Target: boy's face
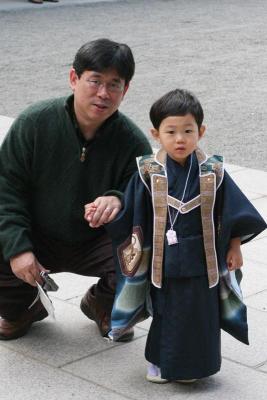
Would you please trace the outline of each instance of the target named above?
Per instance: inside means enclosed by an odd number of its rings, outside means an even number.
[[[187,114],[184,116],[170,116],[164,119],[161,123],[159,129],[151,129],[151,132],[154,138],[160,143],[162,147],[168,154],[172,159],[183,165],[190,154],[197,148],[198,142],[204,134],[205,130],[205,126],[203,124],[199,129],[197,124],[192,114]]]

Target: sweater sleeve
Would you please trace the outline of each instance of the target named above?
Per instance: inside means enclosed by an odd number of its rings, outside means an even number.
[[[119,188],[115,190],[111,189],[105,192],[104,195],[107,196],[113,195],[119,197],[123,202],[123,194],[131,178],[137,170],[136,158],[143,155],[147,155],[152,153],[153,151],[148,141],[144,135],[143,140],[139,140],[132,148],[132,152],[128,152],[128,157],[123,160],[120,164],[121,166],[121,170],[123,170],[123,174],[120,180]]]
[[[124,171],[124,178],[121,183],[120,188],[120,190],[124,192],[128,183],[130,179],[137,170],[137,167],[136,158],[140,156],[152,154],[154,152],[153,151],[147,139],[145,137],[144,139],[141,143],[140,141],[133,150],[132,157]]]
[[[4,140],[0,150],[0,243],[1,249],[4,259],[8,260],[17,254],[33,249],[31,238],[30,198],[31,188],[31,167],[33,155],[33,139],[34,127],[32,121],[27,118],[20,116],[13,124]]]

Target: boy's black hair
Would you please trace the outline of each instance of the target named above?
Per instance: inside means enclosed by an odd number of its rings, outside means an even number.
[[[125,84],[128,84],[134,75],[135,67],[135,61],[131,49],[125,44],[115,42],[105,38],[103,38],[85,43],[77,52],[74,59],[73,66],[79,78],[85,70],[89,70],[99,72],[103,72],[110,69],[115,69],[121,79],[125,79]]]
[[[176,89],[167,93],[156,101],[152,106],[150,110],[150,119],[155,129],[159,129],[161,122],[166,118],[170,116],[183,116],[187,114],[192,114],[200,130],[204,117],[203,109],[199,101],[194,94],[186,90],[180,89]]]

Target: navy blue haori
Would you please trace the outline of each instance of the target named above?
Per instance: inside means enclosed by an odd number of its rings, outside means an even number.
[[[231,238],[240,237],[242,243],[249,241],[266,228],[266,224],[257,211],[224,170],[221,156],[208,157],[198,148],[187,160],[183,167],[161,151],[156,155],[144,156],[138,159],[139,172],[130,181],[124,197],[124,208],[113,222],[106,227],[112,238],[117,271],[117,283],[115,300],[113,305],[110,337],[115,341],[130,327],[151,315],[153,319],[148,335],[145,354],[147,360],[161,368],[161,377],[169,380],[201,378],[214,374],[220,370],[221,362],[221,328],[242,342],[248,344],[248,334],[246,308],[242,300],[240,282],[242,274],[240,270],[229,272],[226,263],[226,256]],[[169,245],[166,238],[166,232],[171,229],[171,220],[177,237],[177,244]],[[187,178],[188,182],[184,191]]]

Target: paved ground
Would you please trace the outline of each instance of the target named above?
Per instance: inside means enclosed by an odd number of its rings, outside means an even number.
[[[0,114],[14,117],[27,105],[36,100],[69,93],[67,78],[69,68],[78,47],[87,40],[105,36],[128,43],[132,47],[137,63],[136,74],[122,107],[147,133],[149,126],[148,111],[153,101],[167,91],[176,87],[192,89],[200,98],[204,106],[208,128],[205,143],[206,150],[211,153],[224,154],[228,162],[252,168],[267,170],[266,115],[267,93],[266,89],[267,65],[267,0],[170,0],[136,0],[114,1],[62,0],[56,4],[33,5],[25,0],[0,0],[0,80],[1,84],[0,99]]]
[[[266,73],[267,2],[263,1],[187,0],[99,2],[62,0],[59,4],[32,5],[23,0],[0,1],[0,82],[0,141],[12,120],[5,116],[14,117],[28,104],[39,99],[69,92],[66,76],[75,51],[80,44],[93,37],[106,36],[129,43],[133,49],[137,60],[137,72],[131,89],[123,105],[123,110],[129,114],[146,130],[150,127],[146,114],[152,101],[166,91],[176,86],[188,87],[198,94],[207,110],[208,134],[204,144],[207,152],[224,152],[229,163],[227,170],[267,220],[267,177],[265,117],[266,93],[265,83]],[[175,399],[188,400],[195,399],[266,400],[267,382],[267,231],[243,248],[245,264],[243,290],[248,309],[250,328],[250,347],[243,345],[224,333],[222,338],[223,362],[221,373],[200,381],[188,388],[177,384],[154,385],[145,381],[144,345],[150,320],[137,326],[135,339],[132,343],[119,345],[106,342],[98,336],[96,328],[79,310],[80,298],[94,279],[62,274],[54,276],[61,289],[53,297],[56,313],[56,323],[49,319],[36,323],[27,337],[10,342],[0,342],[0,400],[7,400],[71,400]]]

